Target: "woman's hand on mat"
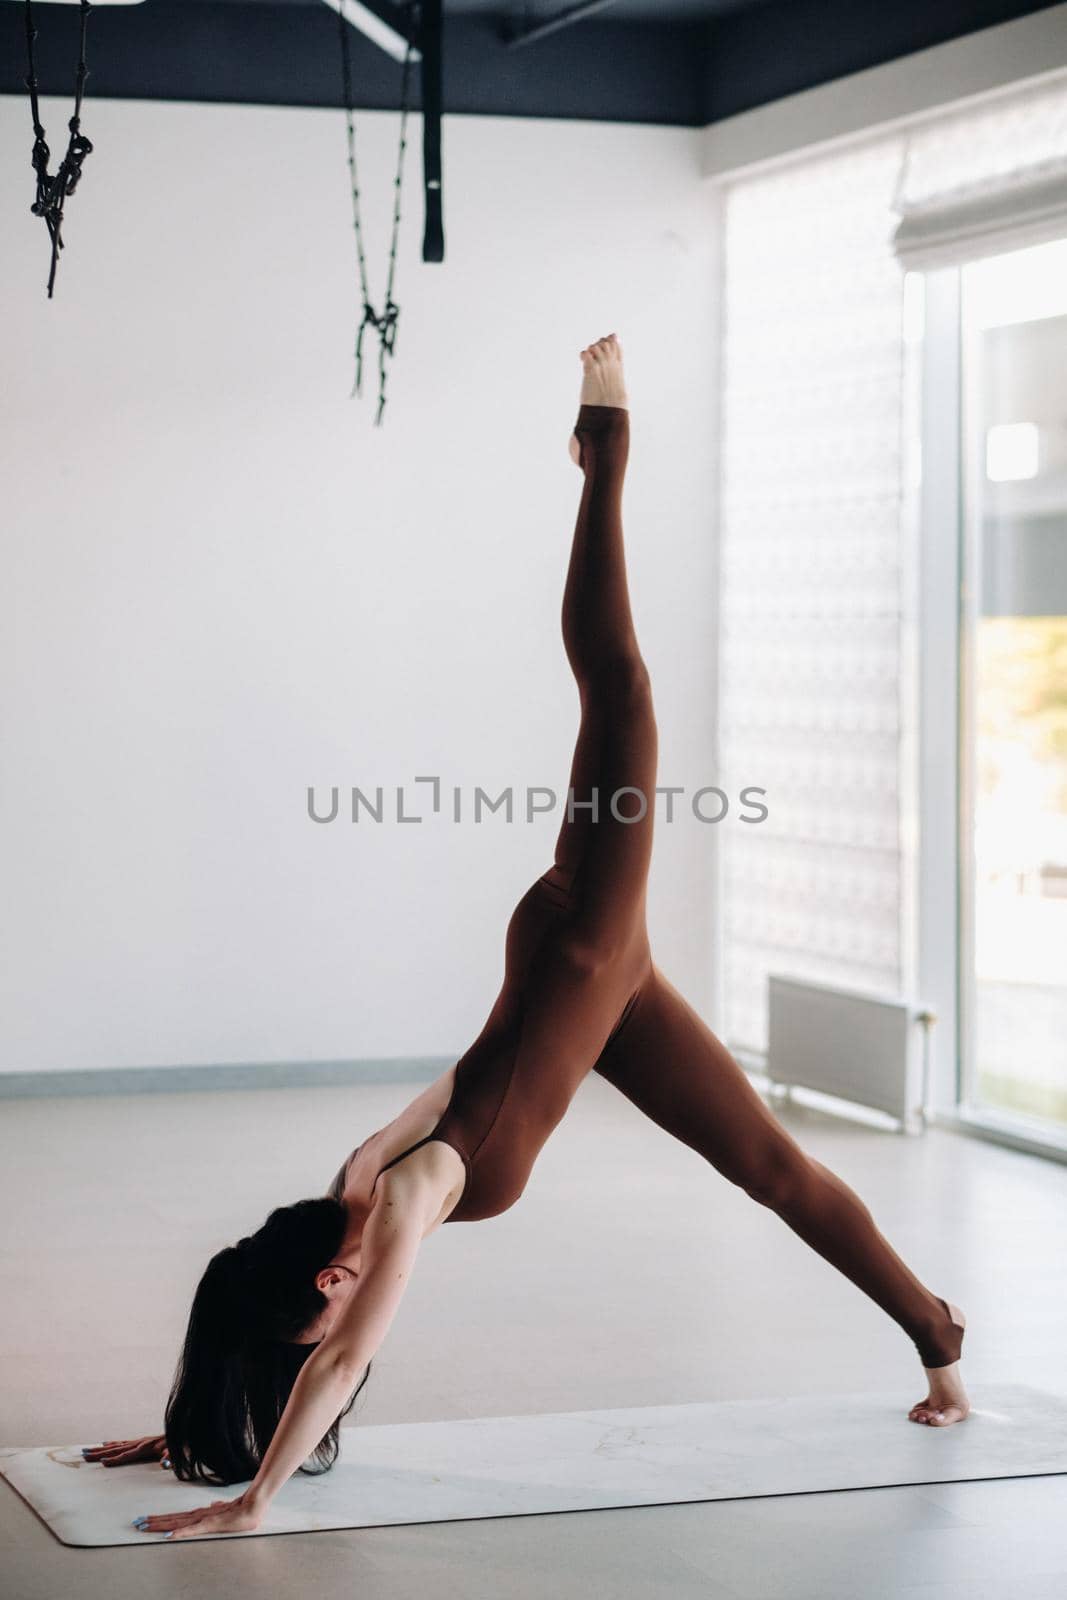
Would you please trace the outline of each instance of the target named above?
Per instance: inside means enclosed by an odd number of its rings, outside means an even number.
[[[208,1506],[185,1512],[146,1516],[135,1519],[134,1524],[141,1532],[152,1534],[162,1533],[173,1539],[190,1538],[251,1532],[258,1528],[262,1520],[263,1508],[245,1495],[233,1500],[219,1500]]]
[[[83,1448],[82,1455],[86,1461],[99,1463],[107,1467],[123,1466],[155,1461],[166,1467],[170,1467],[165,1436],[160,1435],[122,1440],[109,1440],[97,1446]]]

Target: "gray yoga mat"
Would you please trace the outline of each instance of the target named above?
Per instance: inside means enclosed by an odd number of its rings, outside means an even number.
[[[992,1478],[1067,1473],[1067,1396],[1009,1383],[976,1387],[968,1420],[942,1430],[909,1423],[901,1392],[687,1404],[345,1428],[338,1466],[322,1477],[293,1477],[281,1491],[256,1535],[318,1531]],[[160,1542],[131,1528],[134,1515],[192,1508],[240,1491],[179,1483],[155,1464],[111,1470],[83,1462],[79,1446],[0,1449],[0,1473],[64,1543],[81,1547]]]

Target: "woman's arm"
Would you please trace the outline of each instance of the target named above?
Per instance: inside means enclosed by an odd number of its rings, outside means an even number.
[[[297,1377],[277,1429],[254,1480],[240,1497],[189,1512],[139,1518],[141,1532],[166,1532],[176,1538],[254,1531],[280,1487],[306,1460],[342,1410],[367,1365],[380,1346],[401,1302],[425,1229],[441,1208],[440,1184],[429,1179],[425,1169],[403,1172],[396,1168],[384,1173],[377,1185],[375,1202],[363,1230],[360,1275],[356,1287],[332,1328],[305,1363]]]
[[[258,1506],[266,1507],[283,1484],[309,1456],[342,1409],[366,1367],[382,1343],[402,1299],[423,1234],[424,1219],[408,1175],[392,1180],[392,1172],[385,1174],[364,1230],[361,1254],[362,1269],[356,1287],[331,1330],[302,1368],[278,1427],[247,1495]]]

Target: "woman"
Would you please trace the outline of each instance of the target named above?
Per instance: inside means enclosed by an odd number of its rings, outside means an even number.
[[[340,1421],[397,1311],[421,1243],[443,1223],[497,1216],[519,1199],[539,1151],[590,1068],[600,1072],[655,1121],[765,1205],[892,1316],[914,1342],[927,1372],[927,1394],[909,1413],[911,1420],[941,1427],[963,1419],[969,1408],[957,1366],[965,1323],[961,1312],[926,1289],[878,1232],[866,1207],[834,1174],[806,1155],[769,1111],[730,1055],[652,962],[644,917],[656,772],[657,736],[648,674],[638,648],[627,592],[621,508],[630,426],[620,348],[613,334],[584,350],[580,410],[569,450],[585,477],[563,602],[563,638],[580,693],[581,721],[570,778],[571,799],[550,870],[520,899],[507,928],[504,984],[481,1033],[458,1063],[352,1154],[326,1197],[275,1211],[259,1233],[213,1258],[197,1291],[163,1438],[100,1446],[87,1456],[111,1464],[168,1453],[178,1476],[251,1484],[238,1498],[186,1513],[137,1519],[142,1530],[180,1538],[254,1530],[279,1487],[299,1468],[333,1463]]]

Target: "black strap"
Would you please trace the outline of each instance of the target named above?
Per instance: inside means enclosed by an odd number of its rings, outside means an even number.
[[[386,1163],[380,1168],[375,1180],[385,1171],[427,1143],[435,1140],[438,1136],[436,1130],[406,1149]]]
[[[92,10],[89,0],[80,0],[80,27],[79,56],[76,76],[74,111],[68,125],[69,138],[66,152],[55,174],[49,172],[50,153],[40,116],[34,45],[37,35],[32,16],[32,0],[26,0],[25,17],[28,63],[28,73],[25,82],[29,92],[33,129],[35,138],[31,160],[36,176],[36,198],[30,209],[33,214],[44,218],[51,241],[51,262],[47,288],[48,298],[53,297],[59,252],[63,247],[62,228],[65,199],[73,193],[80,179],[84,160],[94,147],[80,129],[81,108],[88,71],[86,57],[86,38],[88,21]]]

